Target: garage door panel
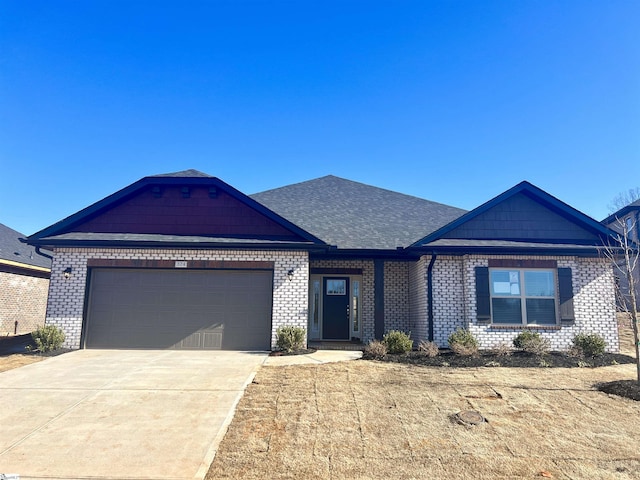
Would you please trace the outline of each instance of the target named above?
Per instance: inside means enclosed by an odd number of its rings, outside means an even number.
[[[268,271],[130,269],[105,269],[92,270],[85,336],[85,345],[90,348],[149,348],[266,350],[270,348],[272,287],[272,272]]]

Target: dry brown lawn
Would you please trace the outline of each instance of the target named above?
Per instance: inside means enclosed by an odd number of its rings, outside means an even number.
[[[634,377],[634,364],[594,368],[468,368],[422,367],[366,361],[356,361],[334,364],[262,368],[240,402],[235,417],[208,473],[206,479],[424,479],[503,479],[526,478],[587,479],[640,479],[640,402],[613,396],[595,390],[594,383]],[[452,415],[465,410],[478,410],[489,422],[469,428],[451,420]]]
[[[13,355],[0,356],[0,372],[6,371],[36,362],[41,361],[44,357],[38,355],[28,354],[11,354]]]

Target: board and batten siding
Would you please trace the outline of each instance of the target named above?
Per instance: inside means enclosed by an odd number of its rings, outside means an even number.
[[[569,240],[584,241],[598,241],[598,237],[530,198],[521,193],[493,207],[443,235],[442,238],[459,239],[514,239],[521,240],[526,239],[549,240],[547,241],[558,240],[565,242]]]

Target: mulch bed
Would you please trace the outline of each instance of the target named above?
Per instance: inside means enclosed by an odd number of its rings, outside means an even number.
[[[552,367],[572,368],[585,367],[598,367],[622,364],[635,363],[635,358],[626,355],[608,353],[592,358],[580,358],[571,356],[561,352],[553,352],[540,356],[520,351],[513,352],[509,355],[498,355],[492,352],[481,352],[474,356],[462,356],[449,351],[441,352],[437,357],[428,357],[424,353],[414,351],[403,354],[388,354],[382,358],[376,358],[375,360],[397,363],[435,367],[502,367],[529,368]]]
[[[640,401],[640,383],[634,380],[617,380],[619,381],[614,381],[596,384],[595,387],[599,390],[603,392],[631,399],[636,401]]]
[[[306,349],[301,349],[295,350],[291,352],[281,351],[272,351],[269,356],[283,356],[302,355],[315,353],[318,349],[308,348]]]
[[[22,334],[24,335],[6,336],[0,337],[0,356],[13,355],[13,354],[36,355],[47,357],[51,357],[72,351],[68,348],[61,348],[47,352],[40,352],[36,350],[36,345],[32,338],[31,334]]]

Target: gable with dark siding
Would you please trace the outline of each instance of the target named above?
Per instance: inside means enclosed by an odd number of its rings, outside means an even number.
[[[528,182],[524,181],[433,232],[411,245],[412,248],[442,252],[475,253],[481,250],[485,253],[492,251],[503,253],[510,252],[533,252],[551,254],[560,252],[591,256],[600,254],[599,247],[607,244],[613,232],[595,220]]]
[[[597,236],[538,202],[522,192],[496,205],[443,235],[441,238],[456,239],[491,239],[514,240],[558,241],[566,242],[591,243],[598,240]]]
[[[252,237],[256,236],[292,240],[301,239],[280,225],[223,191],[217,191],[215,197],[211,198],[208,186],[163,186],[156,194],[153,186],[149,186],[137,194],[96,217],[73,227],[74,232],[154,234],[179,235],[197,235],[202,236],[213,235],[239,237]]]
[[[276,242],[299,246],[308,245],[324,245],[323,241],[217,178],[194,170],[146,177],[62,220],[30,236],[27,241],[32,245],[50,246],[57,245],[72,245],[76,242],[105,245],[110,243],[138,245],[156,243],[180,245],[200,243],[210,245],[219,243],[228,244],[223,239],[234,239],[233,245],[238,246],[245,243],[255,246],[255,240],[266,244]]]

